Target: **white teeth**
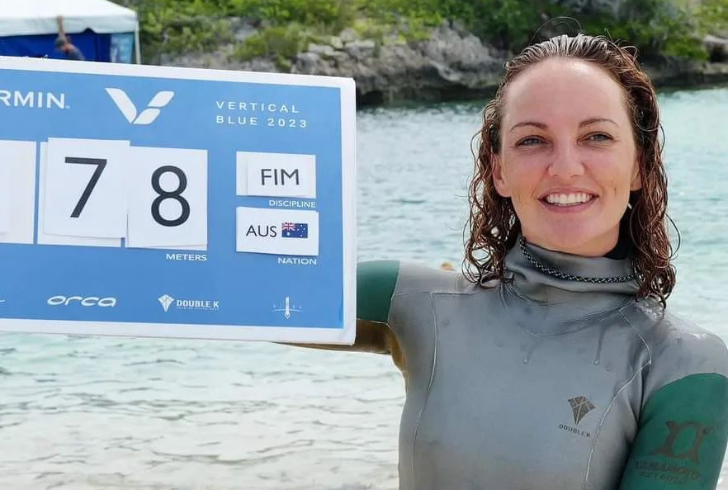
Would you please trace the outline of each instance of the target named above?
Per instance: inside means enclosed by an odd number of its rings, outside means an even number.
[[[572,193],[570,194],[551,194],[546,197],[546,201],[551,204],[558,205],[572,205],[584,203],[589,201],[595,196],[585,193]]]

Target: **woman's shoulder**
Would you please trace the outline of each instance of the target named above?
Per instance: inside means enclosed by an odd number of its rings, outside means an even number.
[[[667,308],[661,327],[664,340],[656,343],[654,355],[657,359],[664,358],[663,362],[670,358],[674,364],[685,363],[688,368],[698,372],[716,372],[728,377],[728,349],[722,338],[714,332],[696,324],[687,318]]]
[[[462,272],[442,267],[438,268],[426,266],[412,262],[391,260],[375,260],[358,263],[357,278],[359,286],[368,289],[383,289],[389,292],[393,296],[422,293],[432,294],[437,293],[469,294],[475,290],[476,285],[464,276]]]
[[[653,390],[686,377],[698,375],[717,375],[728,379],[728,349],[720,336],[673,311],[670,307],[664,308],[654,300],[636,302],[625,314],[647,348],[649,355],[650,384]]]

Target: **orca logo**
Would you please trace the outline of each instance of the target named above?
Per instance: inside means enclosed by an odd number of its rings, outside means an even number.
[[[72,296],[68,297],[60,295],[51,297],[47,300],[47,304],[51,306],[68,306],[77,301],[81,306],[86,307],[98,306],[99,307],[115,307],[118,299],[111,297],[102,298],[96,297],[90,297]]]
[[[123,90],[115,88],[106,88],[107,93],[109,94],[116,105],[129,123],[136,125],[148,125],[153,123],[161,113],[161,109],[170,103],[175,94],[171,91],[160,91],[155,95],[144,110],[138,114],[137,108],[128,96]]]

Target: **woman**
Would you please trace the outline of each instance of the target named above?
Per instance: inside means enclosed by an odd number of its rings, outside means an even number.
[[[470,189],[470,235],[466,245],[466,275],[387,261],[361,263],[358,272],[358,317],[356,350],[390,353],[405,375],[407,391],[400,436],[400,488],[404,490],[516,489],[520,490],[715,489],[725,450],[728,431],[728,355],[722,340],[666,310],[666,302],[676,282],[666,224],[667,187],[662,160],[656,94],[647,76],[641,72],[632,53],[603,38],[561,36],[527,48],[507,65],[506,73],[495,99],[486,106],[475,173]]]

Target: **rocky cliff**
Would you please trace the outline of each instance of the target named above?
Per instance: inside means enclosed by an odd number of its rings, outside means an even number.
[[[243,62],[233,60],[233,45],[222,46],[213,53],[196,53],[163,58],[161,63],[170,65],[225,69],[275,72],[282,71],[304,74],[351,77],[356,80],[358,100],[361,105],[377,104],[404,101],[439,101],[482,97],[494,91],[502,74],[507,55],[486,44],[456,23],[449,22],[433,30],[425,40],[408,42],[396,37],[377,41],[361,38],[354,30],[346,29],[340,34],[307,46],[285,70],[271,60],[261,58]],[[685,86],[728,81],[728,55],[728,40],[713,35],[708,41],[712,43],[716,63],[678,62],[669,59],[652,60],[646,69],[658,86]],[[242,22],[236,29],[236,42],[241,41],[256,31]],[[606,2],[611,8],[615,8],[616,2]]]

